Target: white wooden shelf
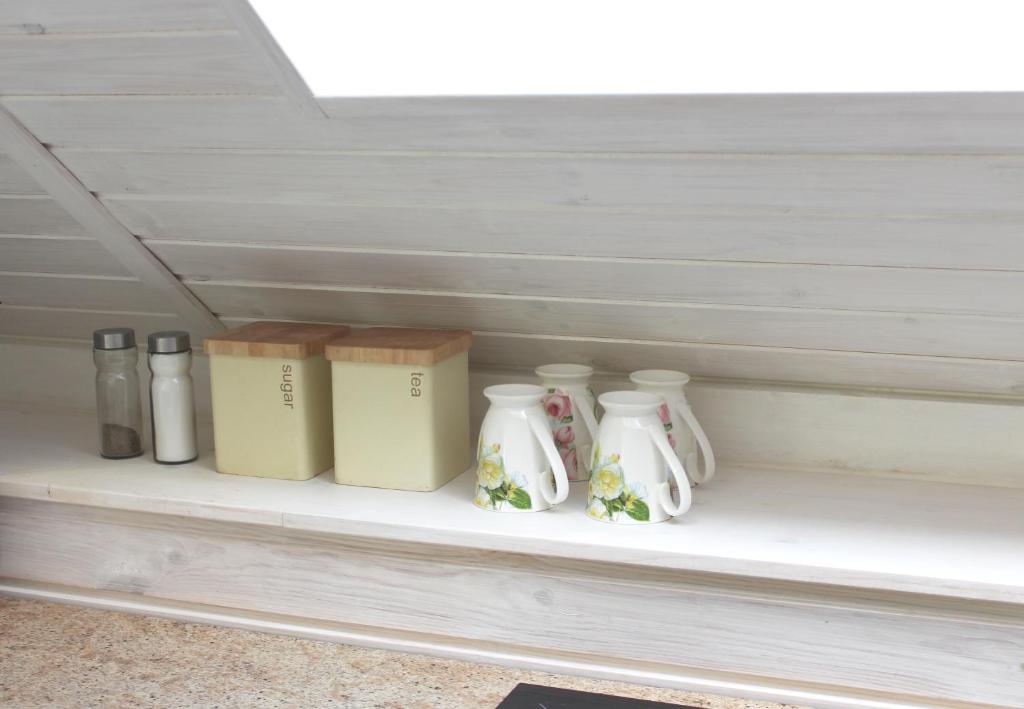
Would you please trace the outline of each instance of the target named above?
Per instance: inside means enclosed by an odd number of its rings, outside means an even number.
[[[473,481],[470,471],[435,493],[404,492],[334,485],[330,471],[306,483],[220,475],[214,471],[209,450],[195,464],[158,466],[148,456],[124,461],[108,461],[97,456],[93,417],[69,413],[0,412],[0,497],[28,499],[360,537],[679,570],[1024,604],[1024,490],[813,473],[725,469],[713,481],[696,489],[692,511],[676,521],[643,527],[619,527],[594,521],[584,516],[584,484],[574,484],[569,500],[554,511],[532,514],[501,514],[479,510],[471,504]]]

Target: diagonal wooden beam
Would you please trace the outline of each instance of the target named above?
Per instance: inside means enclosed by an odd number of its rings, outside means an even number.
[[[296,107],[304,114],[310,117],[322,119],[327,117],[306,83],[256,12],[248,0],[222,0],[222,4],[237,30],[253,52],[262,62]]]
[[[39,185],[94,238],[102,244],[124,267],[144,284],[163,294],[167,299],[168,305],[184,319],[190,331],[202,336],[219,331],[225,327],[187,287],[115,217],[107,209],[19,120],[0,104],[0,147],[34,178]]]

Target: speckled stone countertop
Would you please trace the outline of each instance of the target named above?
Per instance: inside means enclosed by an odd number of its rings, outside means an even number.
[[[484,665],[251,632],[64,605],[0,598],[0,702],[6,707],[220,707],[332,707],[413,709],[495,707],[516,684],[524,682],[718,709],[779,709],[780,705]]]

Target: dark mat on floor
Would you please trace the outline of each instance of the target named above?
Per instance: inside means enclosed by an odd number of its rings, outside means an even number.
[[[498,706],[497,709],[699,709],[688,705],[682,705],[613,696],[530,684],[519,683]]]

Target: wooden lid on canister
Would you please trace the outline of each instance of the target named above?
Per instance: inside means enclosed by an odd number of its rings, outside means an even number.
[[[328,341],[347,335],[351,331],[348,326],[340,325],[261,321],[251,323],[205,338],[204,351],[210,355],[225,355],[295,359],[305,359],[322,353]]]
[[[466,351],[471,347],[473,336],[470,330],[445,330],[410,328],[376,327],[364,330],[330,342],[326,346],[325,355],[329,360],[338,361],[426,366],[433,365]]]

